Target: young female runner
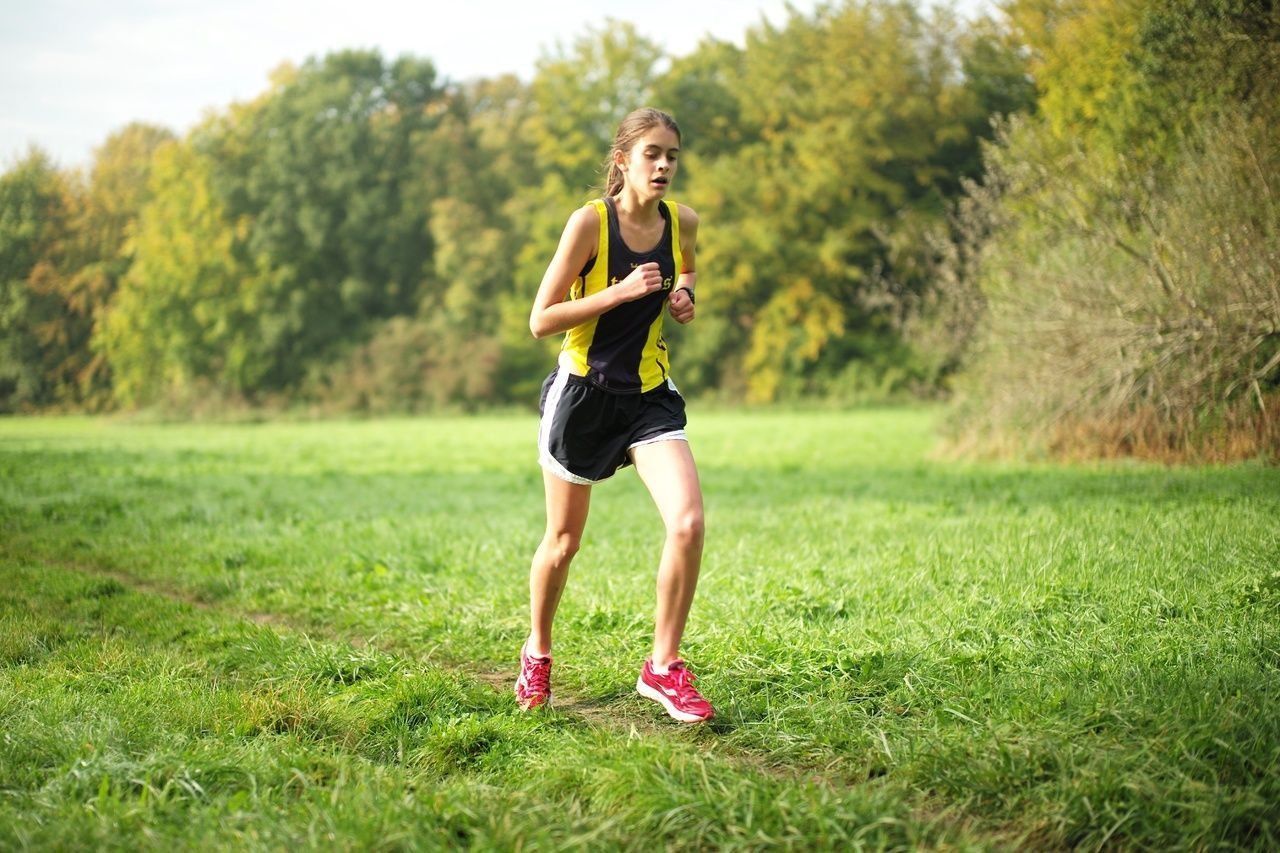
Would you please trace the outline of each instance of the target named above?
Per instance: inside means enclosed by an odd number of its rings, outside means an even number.
[[[544,474],[547,529],[530,567],[531,631],[521,651],[521,669],[514,691],[525,710],[550,702],[552,621],[586,522],[592,485],[608,478],[620,468],[633,463],[657,506],[667,531],[658,574],[654,646],[637,679],[637,691],[662,704],[677,721],[698,722],[714,716],[712,707],[693,686],[694,677],[678,654],[700,567],[704,530],[702,497],[695,465],[686,439],[684,402],[668,375],[669,365],[662,329],[664,306],[680,324],[694,320],[696,216],[690,208],[664,200],[677,168],[680,132],[671,115],[648,108],[634,111],[619,126],[609,158],[605,195],[571,214],[555,254],[543,278],[531,312],[530,328],[536,338],[567,331],[557,367],[542,387],[539,451]]]

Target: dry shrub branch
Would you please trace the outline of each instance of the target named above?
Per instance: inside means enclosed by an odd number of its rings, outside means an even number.
[[[1275,127],[1230,114],[1210,123],[1186,146],[1175,166],[1157,174],[1080,150],[1052,150],[1060,146],[1030,122],[1012,122],[989,152],[988,174],[957,209],[950,237],[936,245],[937,269],[932,288],[905,311],[904,328],[937,361],[964,365],[955,382],[957,402],[949,433],[950,449],[960,452],[1048,451],[1073,456],[1135,455],[1172,460],[1217,460],[1280,455],[1280,153]]]

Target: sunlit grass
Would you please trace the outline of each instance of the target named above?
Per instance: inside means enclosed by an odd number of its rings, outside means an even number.
[[[0,707],[5,720],[0,836],[4,845],[319,844],[401,847],[477,844],[750,846],[1085,844],[1266,846],[1277,842],[1280,793],[1280,473],[1257,466],[1173,469],[1129,464],[1084,467],[930,462],[931,411],[693,414],[691,434],[708,501],[708,551],[685,650],[720,715],[710,727],[680,728],[631,691],[649,641],[660,522],[631,471],[595,491],[586,537],[557,621],[555,682],[565,708],[531,717],[517,713],[504,686],[526,627],[527,566],[543,522],[531,416],[226,426],[127,425],[89,419],[0,420],[0,520],[4,521]]]

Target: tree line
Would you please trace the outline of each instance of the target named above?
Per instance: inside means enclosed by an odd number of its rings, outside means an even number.
[[[754,403],[813,397],[845,402],[912,394],[952,396],[955,444],[1130,449],[1189,447],[1207,435],[1250,435],[1236,455],[1274,443],[1278,366],[1276,169],[1277,12],[1263,0],[1010,0],[975,21],[890,0],[846,0],[750,29],[742,46],[708,37],[689,55],[673,56],[626,24],[608,20],[542,58],[533,77],[450,81],[426,58],[347,50],[277,69],[259,97],[215,111],[184,135],[136,123],[109,136],[86,171],[61,169],[36,149],[0,175],[0,409],[7,411],[307,405],[329,411],[414,411],[531,403],[557,344],[533,341],[525,325],[531,298],[570,210],[599,192],[602,161],[619,118],[639,104],[671,111],[683,129],[682,165],[673,196],[701,212],[699,321],[668,336],[683,391]]]
[[[1028,109],[1032,95],[1021,60],[990,21],[966,25],[943,11],[927,18],[908,3],[850,2],[752,29],[743,46],[708,38],[688,56],[671,57],[628,24],[607,21],[542,60],[528,83],[511,76],[451,83],[427,59],[348,50],[278,69],[259,98],[218,110],[184,136],[136,123],[108,137],[85,174],[61,169],[35,150],[0,178],[3,352],[0,356],[0,401],[8,412],[53,407],[95,410],[197,400],[310,400],[352,410],[423,409],[529,401],[552,361],[549,345],[532,340],[525,325],[529,304],[569,212],[591,196],[618,120],[636,105],[653,104],[674,113],[682,127],[685,156],[673,196],[706,212],[700,322],[672,341],[684,389],[764,401],[790,395],[856,393],[913,379],[909,350],[889,323],[861,306],[858,296],[887,257],[885,231],[939,219],[965,176],[976,176],[991,114]]]

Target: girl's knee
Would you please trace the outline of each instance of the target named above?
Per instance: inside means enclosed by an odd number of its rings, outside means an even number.
[[[667,535],[683,547],[701,547],[705,534],[705,523],[703,513],[700,509],[684,511],[667,525]]]
[[[574,557],[580,548],[581,540],[580,536],[568,531],[549,531],[545,534],[544,546],[557,563],[566,563]]]

